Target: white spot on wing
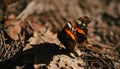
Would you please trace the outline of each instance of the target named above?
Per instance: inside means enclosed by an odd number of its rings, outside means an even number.
[[[80,20],[76,20],[77,23],[81,25],[82,22]]]
[[[85,26],[85,23],[83,23],[83,26]]]
[[[69,23],[67,23],[70,29],[72,28],[72,25]]]

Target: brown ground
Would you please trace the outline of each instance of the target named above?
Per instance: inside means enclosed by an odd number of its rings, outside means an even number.
[[[11,68],[20,69],[73,69],[120,69],[120,16],[120,0],[1,0],[0,3],[0,69],[7,69]],[[60,31],[65,24],[67,22],[72,18],[76,19],[83,16],[88,16],[91,20],[90,24],[88,26],[88,36],[89,44],[85,46],[81,46],[77,51],[79,53],[80,57],[78,58],[74,57],[72,53],[68,53],[64,48],[64,45],[60,44],[60,43],[56,36],[59,31]]]

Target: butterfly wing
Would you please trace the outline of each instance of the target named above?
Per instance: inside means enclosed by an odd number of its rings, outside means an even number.
[[[87,26],[90,21],[88,17],[86,16],[84,17],[82,17],[77,20],[69,22],[68,22],[58,34],[57,37],[62,44],[64,44],[64,45],[68,51],[73,52],[74,55],[78,57],[78,55],[75,51],[75,48],[77,48],[77,43],[81,44],[86,43],[87,43],[87,31],[88,31],[86,27],[87,27]]]
[[[81,44],[85,42],[87,42],[87,36],[88,32],[87,28],[86,28],[89,23],[90,23],[90,19],[86,16],[84,17],[82,17],[77,20],[76,21],[76,25],[75,29],[76,31],[77,41],[80,45]]]
[[[60,31],[57,36],[57,37],[59,40],[66,48],[69,52],[73,52],[73,53],[77,58],[78,54],[77,54],[74,49],[77,45],[76,44],[76,37],[73,33],[74,31],[71,23],[70,22],[66,24],[62,30],[63,31]]]

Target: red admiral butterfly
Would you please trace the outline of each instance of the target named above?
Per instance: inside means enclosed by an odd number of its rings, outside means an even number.
[[[76,49],[78,48],[78,44],[77,46],[78,42],[80,44],[87,44],[87,33],[88,35],[87,31],[88,31],[86,27],[88,27],[86,26],[90,23],[90,19],[86,16],[82,17],[76,20],[68,22],[58,34],[57,37],[62,44],[64,44],[64,45],[68,51],[73,52],[73,53],[77,58],[79,56],[75,50]]]

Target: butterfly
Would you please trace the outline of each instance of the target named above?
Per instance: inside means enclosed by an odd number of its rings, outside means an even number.
[[[67,51],[72,52],[77,58],[79,56],[77,52],[74,50],[78,48],[78,44],[86,44],[84,45],[88,44],[87,37],[88,31],[87,26],[90,22],[90,19],[86,16],[82,17],[81,17],[76,20],[70,21],[67,23],[66,24],[62,29],[59,33],[58,31],[57,37],[59,40],[65,47]]]

